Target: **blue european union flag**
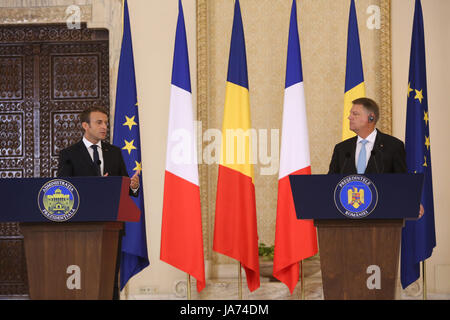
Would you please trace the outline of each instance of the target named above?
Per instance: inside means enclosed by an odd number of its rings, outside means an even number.
[[[405,143],[408,171],[412,173],[424,173],[424,181],[421,202],[424,207],[425,213],[421,219],[414,221],[407,221],[402,231],[401,264],[401,284],[404,289],[420,277],[420,262],[425,260],[431,256],[433,249],[436,245],[432,178],[432,169],[431,165],[429,123],[425,49],[423,19],[421,1],[416,0],[413,27],[410,62],[407,107],[406,132]]]
[[[122,153],[127,170],[130,177],[142,168],[140,139],[138,105],[131,34],[127,1],[125,0],[124,5],[124,16],[123,35],[118,75],[114,124],[113,144],[118,146],[122,149]],[[146,236],[142,176],[140,176],[140,185],[139,196],[133,199],[141,211],[141,218],[139,223],[129,222],[125,223],[125,235],[122,239],[121,257],[120,266],[120,289],[122,290],[130,278],[149,265]]]

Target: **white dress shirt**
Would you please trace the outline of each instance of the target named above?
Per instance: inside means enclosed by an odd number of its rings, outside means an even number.
[[[97,151],[98,149],[99,157],[100,162],[101,160],[100,166],[100,170],[102,177],[104,173],[104,165],[103,154],[101,145],[101,141],[99,141],[96,145],[98,146]],[[93,162],[94,156],[94,151],[92,147],[90,147],[94,144],[89,141],[83,136],[83,141],[89,153],[92,160]]]
[[[355,165],[357,168],[360,151],[361,151],[362,143],[359,143],[363,140],[369,141],[365,144],[366,152],[366,168],[370,158],[374,145],[376,138],[377,133],[377,129],[375,129],[368,137],[364,139],[359,136],[358,135],[357,141],[355,155]]]

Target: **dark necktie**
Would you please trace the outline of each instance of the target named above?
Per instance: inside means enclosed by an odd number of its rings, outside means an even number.
[[[93,159],[95,169],[96,169],[98,177],[99,176],[101,176],[100,169],[100,162],[98,150],[97,151],[98,145],[91,145],[91,147],[93,150]]]

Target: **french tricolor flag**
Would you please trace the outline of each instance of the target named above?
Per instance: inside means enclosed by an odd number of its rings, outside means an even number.
[[[196,140],[194,128],[190,74],[186,34],[182,4],[179,0],[179,13],[176,34],[172,75],[167,149],[162,222],[160,259],[165,262],[189,274],[197,279],[197,290],[201,291],[205,286],[205,280],[202,227]]]
[[[286,77],[282,131],[280,163],[278,190],[276,228],[273,276],[288,286],[292,295],[299,278],[299,262],[304,259],[316,254],[318,250],[317,245],[316,230],[311,220],[297,220],[289,179],[290,174],[311,174],[311,166],[309,150],[308,133],[306,113],[300,47],[297,20],[296,1],[293,0],[290,23],[288,47]]]

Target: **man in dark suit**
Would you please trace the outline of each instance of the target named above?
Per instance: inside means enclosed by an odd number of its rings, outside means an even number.
[[[108,116],[105,110],[99,107],[91,107],[82,112],[80,116],[81,123],[84,131],[83,139],[77,143],[67,148],[60,151],[59,165],[57,175],[59,177],[90,176],[128,176],[125,164],[122,156],[121,149],[104,141],[106,137],[108,128]],[[139,188],[139,171],[137,171],[130,180],[130,196],[138,196]],[[118,280],[118,274],[120,257],[121,237],[119,237],[119,243],[115,277],[114,292],[114,299],[119,299]]]
[[[83,139],[77,143],[67,148],[60,151],[58,172],[57,173],[58,177],[79,176],[128,176],[126,168],[120,148],[103,141],[106,137],[108,128],[108,117],[106,112],[103,108],[97,107],[91,107],[84,111],[80,116],[82,126],[84,130]],[[137,171],[130,181],[130,188],[131,194],[136,196],[139,188],[139,180]]]
[[[356,133],[356,136],[339,143],[335,146],[332,158],[329,167],[329,174],[350,174],[385,173],[407,173],[406,154],[404,143],[400,140],[392,136],[383,133],[375,128],[379,118],[379,108],[376,102],[368,98],[360,98],[353,101],[353,105],[348,118],[350,123],[350,130]],[[420,212],[419,219],[423,214],[423,206],[420,204]]]
[[[375,128],[379,118],[379,108],[374,100],[367,98],[361,98],[353,101],[353,105],[348,118],[350,122],[350,129],[358,135],[348,139],[336,145],[333,154],[328,173],[352,174],[357,173],[361,174],[366,173],[406,173],[407,171],[405,148],[403,142],[392,136],[383,133],[379,130]],[[363,171],[358,172],[357,167],[360,160],[360,166]],[[363,154],[364,159],[360,158],[361,150]]]

